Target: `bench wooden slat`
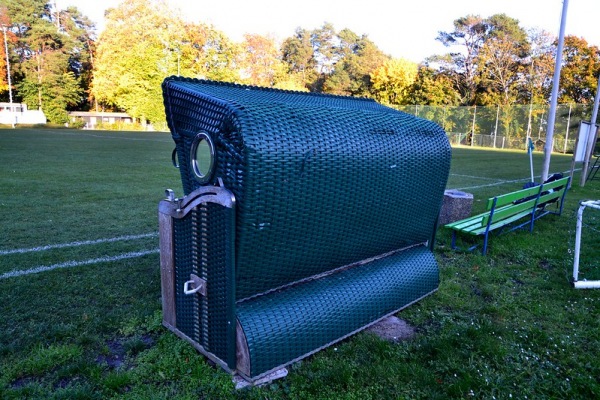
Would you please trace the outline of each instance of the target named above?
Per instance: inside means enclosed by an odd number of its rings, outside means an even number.
[[[518,220],[526,216],[531,216],[531,210],[526,210],[512,216],[502,220],[495,223],[490,224],[489,230],[492,231],[499,228],[509,225]],[[476,235],[481,235],[485,233],[488,225],[482,227],[471,232],[471,234]]]
[[[491,223],[489,229],[491,231],[512,223],[526,216],[531,215],[531,210],[525,210],[518,213],[502,219],[498,221]],[[485,224],[481,223],[473,223],[469,225],[462,226],[460,229],[454,228],[452,229],[468,234],[476,236],[484,234],[488,228],[487,221]]]
[[[546,203],[550,201],[558,199],[562,196],[563,192],[563,190],[559,190],[561,191],[558,191],[547,194],[540,196],[539,203],[540,204]]]
[[[530,200],[525,201],[521,203],[509,205],[504,207],[495,209],[493,215],[489,212],[483,219],[483,224],[487,225],[489,219],[491,214],[491,220],[492,224],[511,217],[514,215],[520,214],[524,211],[528,211],[531,215],[531,213],[536,204],[537,196]]]
[[[450,223],[444,226],[455,230],[463,230],[469,227],[474,225],[481,226],[483,218],[487,213],[477,215],[461,220]]]
[[[486,210],[491,210],[493,203],[494,199],[496,199],[496,207],[501,207],[512,204],[516,201],[524,199],[533,196],[537,196],[539,192],[540,186],[533,186],[535,187],[528,188],[498,196],[497,197],[488,199],[486,206]]]
[[[561,186],[565,187],[568,185],[569,177],[565,177],[558,180],[543,184],[543,191],[545,191],[557,188]]]

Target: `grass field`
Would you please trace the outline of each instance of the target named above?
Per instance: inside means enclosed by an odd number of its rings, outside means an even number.
[[[171,164],[172,141],[169,134],[17,129],[0,131],[0,317],[0,399],[40,398],[209,399],[237,398],[250,399],[321,399],[592,398],[600,397],[600,362],[596,353],[600,346],[600,291],[577,291],[570,286],[574,246],[575,212],[581,199],[600,199],[600,180],[589,182],[584,189],[579,187],[577,174],[562,217],[548,216],[538,222],[534,232],[519,231],[492,238],[488,257],[453,252],[449,248],[449,233],[439,229],[435,252],[441,268],[441,285],[437,293],[398,314],[417,329],[416,338],[398,343],[388,343],[364,332],[292,366],[288,377],[261,388],[235,391],[230,376],[212,366],[191,347],[161,327],[160,284],[156,208],[167,187],[182,195],[178,172]],[[530,175],[527,153],[455,148],[448,186],[475,194],[474,212],[482,211],[487,197],[521,188]],[[598,214],[586,210],[581,277],[600,280],[600,274],[591,269],[600,257]],[[552,158],[551,172],[569,171],[571,157],[557,155]],[[534,154],[534,172],[541,172],[542,154]]]

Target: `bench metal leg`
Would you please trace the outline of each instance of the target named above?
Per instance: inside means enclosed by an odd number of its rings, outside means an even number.
[[[484,241],[482,251],[482,255],[484,255],[484,257],[487,253],[488,237],[489,232],[487,231],[486,230],[484,237]]]
[[[530,233],[532,233],[534,229],[535,217],[535,208],[532,212],[530,223]]]

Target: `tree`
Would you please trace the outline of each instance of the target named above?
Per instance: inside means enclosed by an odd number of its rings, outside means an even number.
[[[311,33],[308,31],[299,27],[296,30],[294,36],[286,39],[281,46],[282,60],[286,63],[291,74],[298,74],[301,80],[302,85],[307,87],[316,80],[317,74],[315,68],[316,64],[315,55],[315,51],[311,42]]]
[[[116,8],[108,10],[106,16],[106,27],[99,39],[94,62],[94,76],[92,86],[92,93],[98,101],[108,108],[123,110],[144,123],[148,121],[157,124],[165,123],[165,116],[161,88],[164,78],[170,75],[178,75],[224,81],[239,81],[240,47],[234,44],[221,32],[206,24],[185,23],[180,15],[174,12],[165,0],[123,0]]]
[[[301,74],[295,73],[287,73],[282,69],[276,78],[276,81],[273,87],[278,89],[308,92],[309,90],[305,85],[303,78]]]
[[[480,90],[479,103],[485,105],[497,105],[508,106],[517,100],[519,89],[519,85],[523,83],[525,61],[529,54],[530,48],[526,33],[519,25],[518,21],[503,14],[496,14],[485,20],[487,33],[482,46],[478,55],[477,70],[480,77]]]
[[[459,47],[459,51],[449,53],[445,58],[439,58],[441,68],[449,75],[453,76],[456,87],[462,98],[461,103],[464,105],[473,105],[475,102],[478,80],[477,82],[477,61],[480,49],[483,45],[487,31],[486,22],[478,15],[468,15],[454,21],[454,30],[451,32],[439,32],[437,39],[445,46],[454,48]]]
[[[386,55],[365,35],[358,35],[347,28],[337,32],[332,24],[326,22],[320,27],[309,31],[298,27],[293,36],[284,40],[281,49],[281,59],[285,64],[292,80],[298,82],[312,91],[343,95],[370,96],[372,87],[370,74],[391,57]]]
[[[554,43],[555,37],[546,31],[533,29],[528,31],[528,37],[531,48],[529,59],[525,68],[526,74],[525,82],[520,86],[519,103],[529,103],[528,112],[526,137],[530,137],[533,129],[533,121],[541,114],[545,113],[545,108],[541,107],[534,107],[534,105],[545,104],[549,101],[552,83],[552,79],[554,67],[554,57],[556,50]]]
[[[452,79],[442,72],[437,72],[433,69],[425,65],[420,65],[414,82],[408,90],[408,94],[407,103],[418,105],[450,105],[454,106],[460,104],[460,95],[455,88]]]
[[[6,42],[8,45],[12,45],[14,40],[14,36],[10,30],[6,30],[1,32],[2,37],[0,39],[1,48],[0,55],[1,56],[0,63],[0,93],[4,92],[8,92],[8,86],[7,63],[6,65],[7,56],[10,57],[10,50],[8,50],[8,55],[5,45],[5,39],[4,35],[6,35]],[[5,27],[11,25],[10,20],[6,6],[0,6],[0,26]]]
[[[79,62],[82,48],[80,38],[83,29],[75,29],[70,24],[70,17],[83,18],[75,8],[71,8],[69,12],[64,12],[60,18],[61,13],[42,0],[7,0],[7,9],[13,23],[10,29],[17,39],[15,50],[17,58],[15,68],[15,85],[17,96],[31,108],[43,109],[51,122],[62,123],[68,121],[67,108],[81,103],[83,91],[80,82],[82,71]]]
[[[331,72],[332,68],[336,61],[334,49],[336,33],[332,24],[325,22],[321,28],[314,29],[310,33],[310,41],[314,51],[313,55],[315,62],[315,67],[319,74],[327,74]]]
[[[94,56],[96,44],[95,29],[95,24],[88,17],[84,15],[75,7],[69,7],[59,12],[59,17],[60,29],[75,40],[75,45],[70,54],[69,63],[69,70],[73,72],[74,76],[78,79],[81,90],[85,95],[80,99],[79,103],[75,106],[77,110],[88,109],[95,102],[91,93],[91,86],[93,75]]]
[[[542,30],[532,29],[528,31],[528,36],[531,49],[529,59],[526,63],[528,65],[526,69],[527,73],[526,82],[521,88],[520,103],[544,104],[549,101],[552,85],[556,47],[555,43],[556,39],[554,35]]]
[[[359,36],[348,29],[344,29],[336,35],[337,39],[337,43],[332,49],[331,53],[334,61],[333,69],[330,73],[323,76],[322,90],[327,93],[343,95],[361,96],[363,97],[370,96],[372,88],[371,75],[376,69],[389,59],[366,35]]]
[[[186,76],[197,77],[220,81],[234,82],[240,80],[238,71],[240,60],[240,47],[229,40],[226,35],[209,25],[192,23],[188,23],[184,25],[185,32],[185,36],[182,41],[175,44],[175,48],[178,58],[178,74]]]
[[[390,59],[385,62],[370,75],[372,86],[373,97],[378,101],[384,104],[393,105],[402,105],[409,103],[410,94],[410,90],[417,77],[418,67],[416,63],[403,59]]]
[[[595,95],[600,68],[600,50],[597,46],[589,45],[585,39],[574,36],[565,36],[564,47],[563,66],[561,70],[559,101],[565,103],[577,103],[588,104],[592,103]]]
[[[512,105],[518,100],[519,90],[522,85],[526,84],[526,61],[529,55],[530,47],[526,33],[519,25],[519,21],[503,14],[497,14],[486,19],[487,33],[478,58],[478,72],[480,76],[480,84],[477,103],[485,105],[497,105],[503,111],[499,114],[505,136],[512,136],[521,134],[520,127],[512,127],[516,110]]]
[[[161,0],[125,0],[116,7],[106,12],[106,27],[100,37],[94,64],[95,69],[92,87],[92,93],[99,102],[126,111],[133,117],[145,122],[162,123],[166,120],[162,103],[161,83],[166,76],[176,74],[178,57],[177,48],[185,37],[184,26],[181,18],[173,13],[167,3]]]
[[[248,83],[261,86],[271,87],[275,85],[277,76],[284,72],[285,67],[280,58],[280,53],[272,37],[267,37],[256,34],[245,34],[242,46],[244,53],[244,72],[248,77]]]

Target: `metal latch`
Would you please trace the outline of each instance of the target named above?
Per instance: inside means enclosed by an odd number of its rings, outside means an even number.
[[[191,274],[190,277],[191,280],[184,282],[184,294],[189,295],[198,293],[203,296],[207,296],[207,291],[206,287],[207,281],[193,274]]]

